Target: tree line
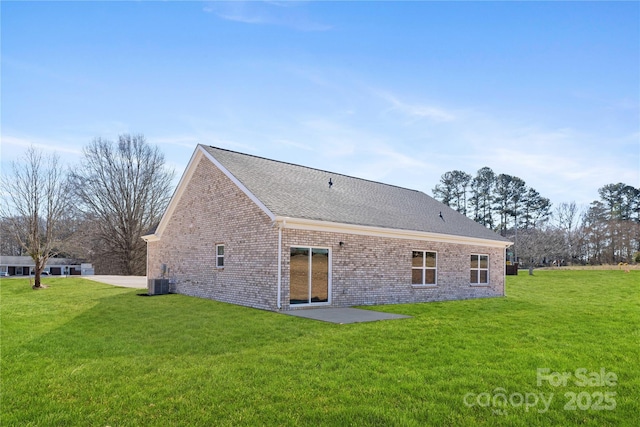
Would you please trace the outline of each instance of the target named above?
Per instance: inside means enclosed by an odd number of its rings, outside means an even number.
[[[457,170],[446,172],[432,191],[434,198],[483,225],[514,241],[512,248],[508,251],[511,259],[525,265],[606,264],[625,262],[640,262],[640,189],[624,183],[608,184],[598,190],[600,199],[594,201],[585,209],[580,209],[575,202],[565,202],[553,207],[550,201],[518,177],[506,174],[496,174],[490,167],[483,167],[473,176],[463,171]]]
[[[549,199],[542,197],[538,191],[526,185],[525,181],[518,177],[506,174],[496,174],[490,167],[484,167],[478,170],[475,177],[463,171],[457,170],[444,173],[433,191],[434,197],[450,207],[484,225],[499,232],[504,236],[512,229],[520,228],[525,229],[532,228],[548,220],[551,213],[551,203]]]
[[[98,137],[83,148],[81,162],[69,168],[62,167],[57,154],[47,156],[34,146],[28,148],[22,158],[12,164],[11,173],[1,176],[5,199],[0,207],[1,254],[6,255],[29,255],[35,262],[35,287],[40,287],[41,274],[48,259],[57,256],[93,263],[97,274],[146,275],[146,245],[140,236],[158,223],[171,197],[174,172],[166,167],[164,156],[158,148],[149,144],[143,135],[123,134],[115,142]]]

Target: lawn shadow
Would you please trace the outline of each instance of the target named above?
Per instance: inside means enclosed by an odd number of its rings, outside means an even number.
[[[255,349],[278,342],[283,343],[293,340],[308,333],[329,326],[319,322],[300,322],[295,318],[276,313],[199,298],[173,294],[150,297],[139,297],[140,289],[115,295],[101,297],[95,300],[96,304],[61,325],[22,345],[22,349],[57,359],[69,357],[80,358],[115,357],[121,356],[214,355]]]

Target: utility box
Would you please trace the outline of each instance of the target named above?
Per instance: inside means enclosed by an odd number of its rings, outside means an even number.
[[[506,265],[506,275],[518,275],[518,271],[519,263],[513,263],[510,265]]]
[[[169,279],[148,279],[148,295],[160,295],[169,293]]]

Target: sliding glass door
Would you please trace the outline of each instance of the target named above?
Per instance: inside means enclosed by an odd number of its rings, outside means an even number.
[[[329,304],[330,280],[330,262],[329,249],[323,248],[299,247],[292,247],[290,251],[290,304]]]

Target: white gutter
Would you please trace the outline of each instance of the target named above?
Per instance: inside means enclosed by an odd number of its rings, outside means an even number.
[[[421,240],[448,243],[486,246],[500,248],[505,248],[513,244],[512,242],[446,234],[408,230],[339,223],[324,221],[276,216],[275,221],[281,223],[284,228],[314,231],[321,231],[381,237],[401,239]]]
[[[507,257],[506,252],[506,247],[503,252],[504,259],[505,261],[503,264],[504,264],[503,275],[503,296],[507,297],[506,296],[506,262]]]
[[[160,240],[160,238],[156,233],[152,234],[141,236],[141,239],[148,243],[151,242],[155,242]]]
[[[278,239],[277,270],[277,308],[281,310],[281,293],[282,271],[282,230],[284,226],[284,221],[276,222],[278,229]]]

